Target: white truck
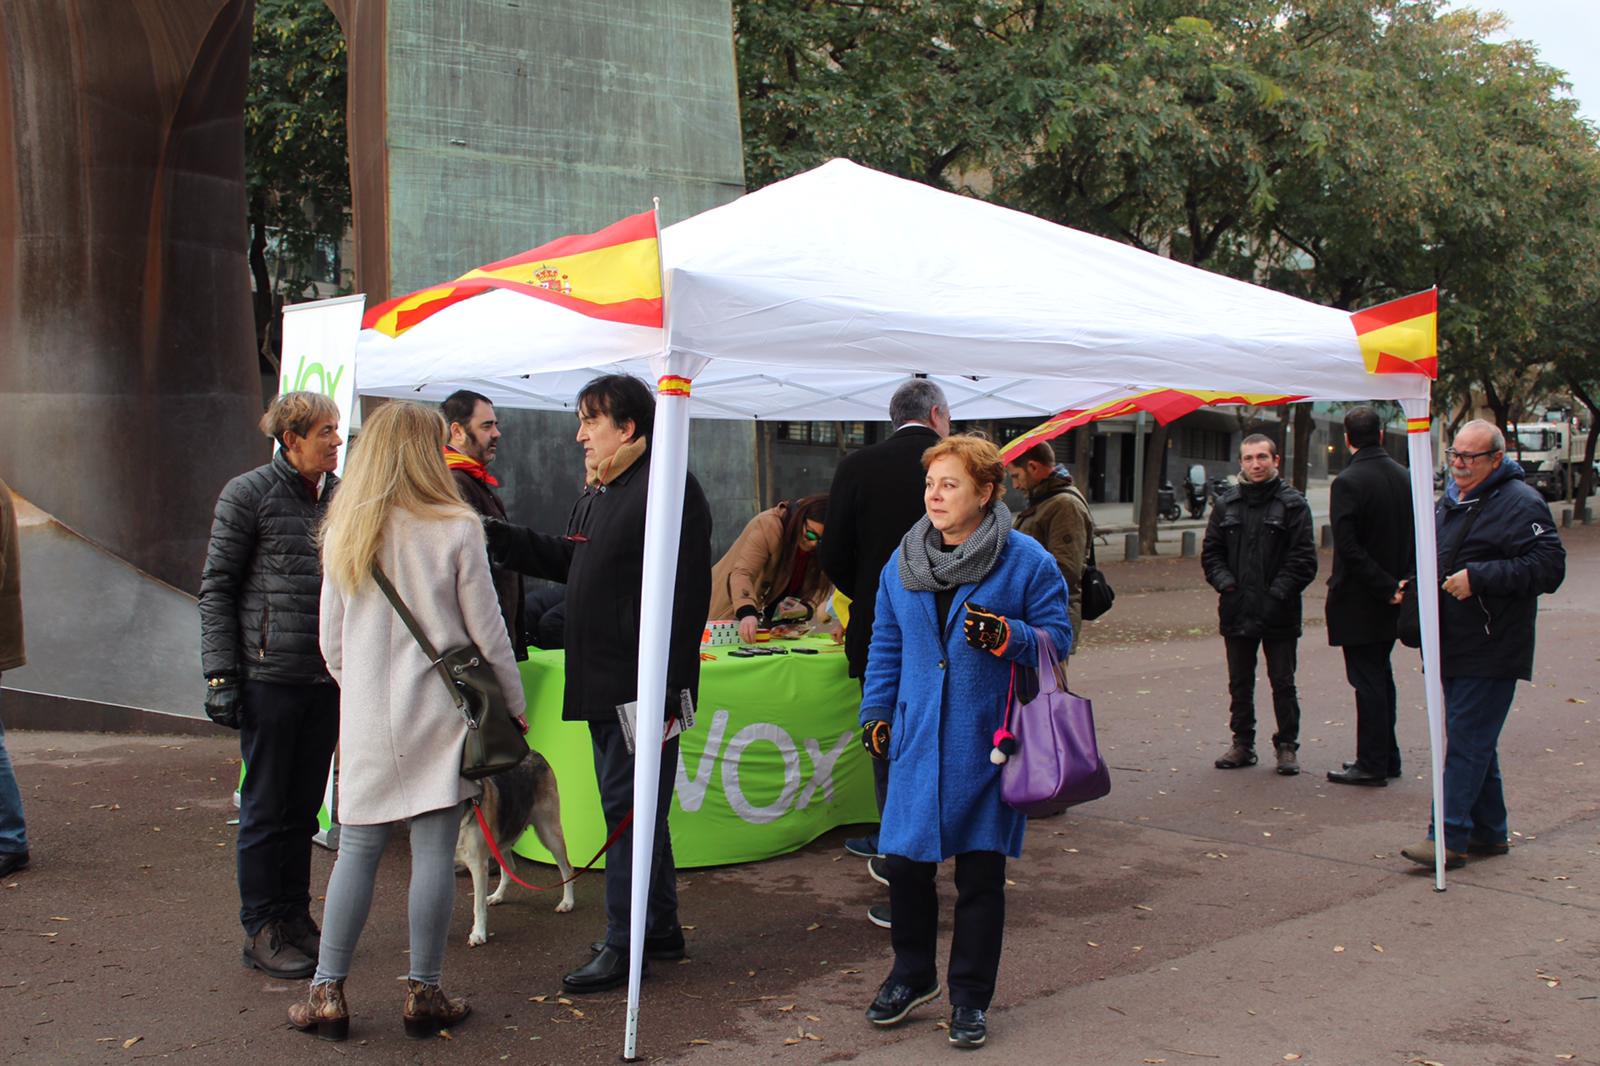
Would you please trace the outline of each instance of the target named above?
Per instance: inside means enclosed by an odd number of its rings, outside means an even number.
[[[1538,490],[1548,499],[1561,499],[1569,494],[1569,477],[1576,488],[1576,478],[1581,476],[1586,439],[1570,422],[1516,422],[1509,426],[1508,453],[1523,467],[1526,482]]]

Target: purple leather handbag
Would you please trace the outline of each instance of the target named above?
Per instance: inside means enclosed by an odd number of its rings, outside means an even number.
[[[1025,703],[1015,697],[1016,665],[1012,666],[1012,693],[1008,698],[1006,724],[1001,733],[1009,732],[1015,739],[1015,750],[1001,766],[1001,793],[1003,801],[1027,816],[1042,817],[1107,795],[1110,790],[1109,770],[1097,750],[1091,700],[1064,690],[1058,683],[1059,660],[1050,636],[1035,628],[1039,659],[1037,695]]]

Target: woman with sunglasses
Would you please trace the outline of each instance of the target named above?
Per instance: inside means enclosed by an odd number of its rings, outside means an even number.
[[[828,501],[826,493],[780,503],[752,518],[723,558],[713,567],[710,619],[738,619],[741,641],[754,642],[760,624],[810,620],[830,597],[833,589],[817,560],[816,551],[824,531]]]

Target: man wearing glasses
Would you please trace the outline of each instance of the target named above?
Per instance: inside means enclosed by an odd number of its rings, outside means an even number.
[[[1442,582],[1439,616],[1447,744],[1444,774],[1444,844],[1447,869],[1464,865],[1467,855],[1504,855],[1509,849],[1508,817],[1497,754],[1497,741],[1510,709],[1517,679],[1531,680],[1538,595],[1556,591],[1565,576],[1565,554],[1547,503],[1524,481],[1521,466],[1506,458],[1503,432],[1489,422],[1475,419],[1463,425],[1446,454],[1452,479],[1436,509],[1437,548]],[[1431,820],[1426,841],[1401,849],[1409,860],[1428,867],[1434,866],[1437,828]]]

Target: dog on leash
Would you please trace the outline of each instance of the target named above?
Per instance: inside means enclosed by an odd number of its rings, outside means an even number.
[[[560,816],[560,800],[556,778],[546,759],[536,750],[514,769],[482,779],[483,793],[478,803],[503,858],[514,867],[517,859],[511,848],[529,827],[555,859],[563,880],[562,897],[555,909],[559,914],[571,911],[574,906],[573,870],[568,858]],[[474,922],[468,940],[469,947],[487,943],[487,907],[502,903],[511,879],[502,867],[499,883],[492,895],[487,894],[487,881],[492,854],[471,805],[467,805],[462,818],[455,859],[468,868],[472,882],[474,902]]]

